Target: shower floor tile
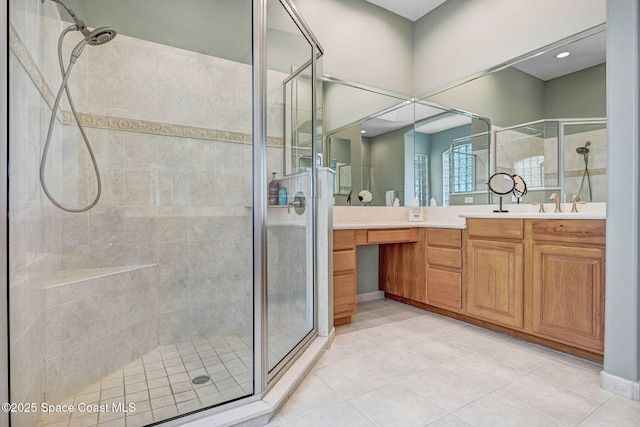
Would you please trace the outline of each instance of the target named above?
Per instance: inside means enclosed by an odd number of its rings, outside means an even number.
[[[123,368],[111,374],[64,402],[73,405],[76,411],[72,413],[44,415],[40,423],[40,427],[72,427],[76,426],[91,427],[106,427],[111,426],[138,427],[251,394],[253,386],[252,333],[223,335],[170,345],[161,345]],[[192,380],[201,375],[208,375],[210,379],[201,384],[193,384]],[[91,412],[81,412],[77,409],[83,405],[100,406]],[[135,407],[135,411],[124,412],[129,404]],[[99,412],[107,407],[109,411]]]

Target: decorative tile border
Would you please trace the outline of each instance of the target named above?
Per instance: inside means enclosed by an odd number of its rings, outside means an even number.
[[[14,23],[9,22],[9,42],[10,48],[14,53],[19,61],[23,66],[25,70],[51,109],[53,107],[55,100],[55,96],[49,87],[40,71],[30,55],[13,24]]]
[[[579,170],[565,171],[565,178],[570,178],[581,177],[584,172],[584,168]],[[606,175],[606,168],[598,168],[594,169],[590,169],[589,172],[590,176]],[[545,180],[556,179],[559,177],[557,171],[552,173],[545,173],[544,178]],[[499,167],[499,172],[503,172],[507,173],[512,174],[516,173],[515,169],[511,169]]]
[[[252,135],[246,133],[226,131],[217,129],[171,124],[151,121],[83,113],[78,112],[78,116],[82,125],[91,128],[144,133],[158,135],[246,144],[252,144]],[[39,91],[50,108],[54,108],[55,96],[35,63],[31,57],[13,24],[9,21],[9,41],[10,47]],[[60,109],[57,116],[60,122],[66,125],[76,125],[71,111],[64,111]],[[276,147],[284,147],[283,138],[275,137],[267,137],[267,146]]]
[[[247,133],[233,132],[214,129],[171,124],[142,120],[124,118],[84,113],[78,113],[79,118],[83,126],[93,128],[132,132],[144,133],[167,136],[218,141],[245,144],[252,144],[252,135]],[[267,146],[280,147],[284,146],[282,138],[272,137],[267,137]],[[65,112],[63,123],[73,125],[75,122],[70,112]]]
[[[584,169],[579,170],[567,171],[565,173],[565,178],[583,177],[582,176],[584,172]],[[602,175],[606,175],[606,168],[598,168],[596,169],[589,169],[589,175],[593,176]]]

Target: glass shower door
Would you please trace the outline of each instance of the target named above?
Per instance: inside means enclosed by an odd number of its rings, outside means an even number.
[[[312,87],[312,46],[292,19],[284,5],[276,0],[268,1],[267,18],[267,62],[268,66],[267,83],[268,94],[267,117],[267,169],[270,174],[267,221],[267,368],[271,379],[294,354],[302,342],[315,331],[314,288],[314,247],[313,184],[314,180],[312,130],[313,97]]]

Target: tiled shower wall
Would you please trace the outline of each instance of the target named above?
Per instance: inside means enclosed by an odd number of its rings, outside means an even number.
[[[60,212],[42,199],[38,179],[39,157],[51,110],[37,86],[29,76],[28,71],[36,71],[47,80],[51,79],[56,70],[56,57],[42,53],[55,51],[56,39],[47,36],[52,30],[59,31],[59,18],[55,6],[34,1],[12,0],[10,4],[10,41],[12,50],[9,56],[10,134],[9,170],[10,174],[9,202],[10,270],[9,274],[10,298],[11,397],[14,402],[42,403],[45,386],[44,366],[45,352],[45,323],[44,286],[60,268]],[[14,425],[27,426],[36,425],[39,413],[12,413]],[[50,176],[53,182],[59,181],[60,171],[60,152],[54,148],[51,153]],[[59,138],[61,125],[57,123],[53,139]],[[18,60],[18,56],[30,59],[24,67]]]
[[[12,395],[15,401],[40,402],[44,393],[45,328],[44,287],[59,271],[141,264],[158,264],[158,339],[160,344],[191,340],[202,336],[252,328],[251,139],[251,70],[250,66],[119,35],[112,43],[97,47],[87,47],[74,69],[70,84],[77,108],[94,148],[103,180],[103,195],[97,207],[84,214],[68,214],[53,208],[41,192],[38,177],[39,162],[55,92],[61,79],[57,68],[56,45],[59,32],[70,24],[60,21],[57,9],[51,2],[12,0],[10,7],[11,46],[10,65],[11,158],[10,203]],[[63,203],[77,207],[93,199],[96,179],[65,100],[55,130],[47,171],[50,189]],[[271,88],[268,119],[270,165],[283,165],[280,136],[282,131],[281,74],[273,73],[268,77]],[[65,44],[65,57],[78,39],[75,33]],[[17,425],[35,425],[35,421],[28,418]]]
[[[583,177],[585,166],[583,155],[577,153],[576,148],[584,146],[587,141],[592,142],[589,147],[588,167],[590,175],[590,180],[591,190],[594,202],[601,202],[606,201],[607,183],[606,173],[607,161],[607,131],[604,126],[602,129],[585,131],[571,134],[565,136],[565,193],[569,202],[571,195],[579,194],[580,184],[584,185],[582,191],[579,195],[583,201],[588,201],[588,181],[585,176],[583,183]]]

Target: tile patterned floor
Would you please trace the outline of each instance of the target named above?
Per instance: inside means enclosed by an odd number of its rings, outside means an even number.
[[[135,412],[126,413],[122,412],[85,413],[77,412],[52,414],[43,419],[40,425],[48,427],[138,427],[243,396],[251,394],[253,386],[252,367],[253,363],[252,334],[231,334],[177,344],[161,346],[69,399],[63,404],[74,404],[77,409],[79,403],[106,405],[113,403],[135,404]],[[209,375],[212,380],[200,385],[192,384],[191,379],[200,375]]]
[[[273,417],[268,426],[390,426],[397,427],[426,426],[635,426],[640,426],[640,404],[608,393],[599,387],[599,374],[601,366],[507,336],[473,326],[389,300],[378,300],[359,304],[352,324],[337,327],[335,344],[321,358],[289,400]]]

